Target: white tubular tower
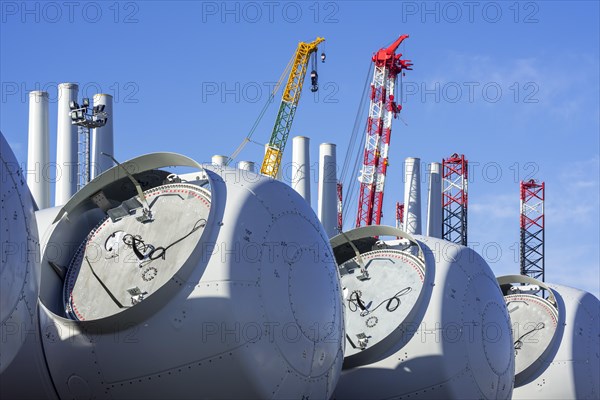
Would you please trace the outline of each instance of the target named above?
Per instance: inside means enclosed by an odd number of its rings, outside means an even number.
[[[330,238],[337,235],[337,188],[336,165],[336,148],[335,144],[327,143],[322,143],[319,148],[318,208],[318,217],[326,232]]]
[[[434,162],[429,165],[429,192],[428,199],[427,222],[427,236],[438,238],[442,238],[442,201],[441,190],[442,186],[441,181],[441,163]]]
[[[49,97],[47,92],[43,91],[33,91],[29,93],[29,118],[27,172],[27,183],[34,199],[39,209],[50,208],[50,191],[48,171],[49,163]]]
[[[405,161],[405,174],[404,213],[404,231],[410,234],[421,234],[421,206],[420,183],[420,158],[407,157]]]
[[[297,136],[293,138],[292,171],[291,185],[293,189],[297,191],[307,202],[309,204],[311,203],[310,184],[310,151],[309,153],[310,138],[303,136]]]
[[[213,165],[221,167],[225,167],[227,163],[228,159],[228,157],[223,155],[213,155],[211,160]]]
[[[253,172],[255,172],[255,163],[252,161],[239,161],[238,165],[238,169]]]
[[[55,201],[55,206],[60,206],[65,204],[77,190],[78,168],[78,142],[77,137],[78,133],[77,126],[72,124],[69,105],[71,101],[77,101],[78,91],[78,85],[74,83],[62,83],[58,85],[58,104],[57,127],[57,151],[56,164],[57,170],[56,174]]]
[[[93,129],[92,134],[92,143],[91,147],[92,151],[91,160],[91,178],[94,178],[113,166],[113,162],[111,158],[104,155],[102,153],[108,154],[114,157],[114,138],[113,123],[114,119],[113,108],[113,97],[109,94],[95,94],[93,98],[93,106],[97,106],[104,105],[104,111],[107,115],[107,121],[105,125],[101,127]]]

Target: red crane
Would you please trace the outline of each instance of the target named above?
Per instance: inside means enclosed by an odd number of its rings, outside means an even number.
[[[404,223],[404,203],[396,202],[396,228],[399,229],[404,229],[403,225]]]
[[[400,59],[401,53],[396,54],[396,50],[408,35],[402,35],[389,47],[381,49],[373,55],[372,61],[375,65],[371,87],[369,113],[367,121],[367,128],[363,164],[358,179],[360,183],[360,190],[356,223],[356,227],[376,224],[380,224],[382,215],[383,192],[388,163],[388,154],[391,132],[392,119],[396,118],[402,107],[395,100],[396,77],[404,70],[412,70],[412,62]]]

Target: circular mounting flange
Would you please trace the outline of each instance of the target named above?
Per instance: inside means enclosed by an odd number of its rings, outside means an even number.
[[[417,257],[403,251],[392,249],[385,249],[372,251],[361,254],[360,260],[356,257],[340,265],[340,278],[344,296],[344,302],[346,309],[346,357],[366,351],[383,341],[399,328],[402,324],[408,322],[409,316],[418,303],[423,287],[425,275],[423,262]]]
[[[536,362],[543,354],[550,345],[555,335],[557,328],[558,313],[556,308],[547,300],[539,296],[531,294],[511,294],[504,297],[506,302],[512,325],[515,354],[515,374],[518,375]]]
[[[152,218],[140,218],[141,208],[120,212],[118,218],[105,218],[90,233],[80,246],[70,264],[64,284],[64,304],[67,315],[75,320],[94,320],[109,317],[134,306],[154,293],[171,279],[186,262],[198,244],[207,222],[210,209],[210,193],[198,186],[187,184],[170,184],[151,189],[145,192]],[[131,198],[122,204],[132,204]]]

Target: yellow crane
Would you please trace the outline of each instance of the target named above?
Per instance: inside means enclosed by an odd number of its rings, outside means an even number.
[[[318,45],[326,39],[318,37],[311,43],[300,42],[294,55],[292,64],[287,83],[283,92],[282,100],[264,158],[261,168],[261,174],[272,177],[276,177],[280,167],[282,156],[290,131],[302,90],[308,64],[310,60],[310,56],[318,50]],[[316,70],[312,70],[311,76],[313,86],[310,90],[317,91],[317,75]],[[322,54],[322,61],[324,61],[324,54]]]

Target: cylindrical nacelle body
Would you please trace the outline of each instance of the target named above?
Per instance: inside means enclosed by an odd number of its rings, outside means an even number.
[[[336,153],[336,148],[335,144],[327,143],[322,143],[319,148],[318,208],[318,216],[329,237],[334,237],[337,233],[337,196]]]
[[[0,186],[0,218],[2,229],[0,243],[2,250],[0,269],[0,330],[1,334],[0,353],[0,395],[4,398],[53,398],[55,395],[45,363],[39,333],[44,328],[39,325],[37,304],[40,286],[40,273],[38,229],[34,213],[35,209],[29,189],[23,180],[19,165],[15,156],[4,137],[0,133],[0,174],[3,180]],[[33,387],[30,382],[36,382]]]
[[[428,199],[427,222],[427,236],[431,237],[440,238],[442,237],[442,197],[441,192],[442,188],[441,179],[441,163],[434,162],[430,164],[429,171],[429,192]]]
[[[514,349],[509,318],[503,298],[493,273],[482,257],[469,248],[438,239],[420,236],[413,237],[395,228],[382,226],[371,226],[348,231],[331,239],[334,254],[339,265],[345,306],[346,346],[344,368],[334,395],[334,399],[510,399],[513,387],[514,371]],[[384,236],[393,238],[387,241]]]
[[[112,167],[114,163],[112,159],[102,153],[115,157],[114,150],[114,136],[113,123],[114,119],[113,106],[113,97],[109,94],[95,94],[93,98],[93,106],[104,106],[104,111],[107,115],[107,123],[102,127],[96,128],[92,130],[91,139],[91,179]]]
[[[38,208],[42,209],[50,207],[49,145],[49,97],[47,92],[41,91],[33,91],[29,93],[29,121],[28,144],[27,173],[27,183]]]
[[[563,285],[547,284],[525,276],[505,276],[497,278],[505,295],[514,335],[514,348],[516,363],[515,386],[512,399],[597,399],[600,392],[600,301],[590,293]],[[528,292],[527,288],[533,288],[532,293]],[[528,285],[522,285],[524,280]]]
[[[418,158],[409,157],[405,161],[405,172],[404,213],[404,230],[410,234],[421,234],[421,205],[420,182],[420,159]]]
[[[77,189],[78,155],[78,133],[77,126],[72,124],[70,113],[70,101],[77,101],[78,91],[78,85],[74,83],[62,83],[58,85],[58,104],[57,127],[57,146],[55,198],[54,206],[64,205],[75,193]]]
[[[170,152],[139,157],[129,161],[138,167],[137,176],[145,196],[141,198],[131,181],[114,167],[85,186],[63,207],[42,239],[42,287],[40,293],[40,326],[44,327],[35,339],[43,346],[50,375],[60,398],[237,398],[331,398],[343,361],[343,314],[338,276],[327,236],[312,209],[294,190],[281,182],[246,171],[224,167],[202,167],[195,161]],[[166,166],[197,167],[198,172],[173,177]],[[21,385],[12,382],[2,388],[8,398],[18,397]],[[29,386],[40,385],[38,380],[26,379]],[[82,243],[77,249],[71,244]]]
[[[303,136],[297,136],[293,138],[292,147],[293,152],[292,157],[292,170],[291,187],[295,190],[310,204],[311,203],[310,184],[310,138]]]

